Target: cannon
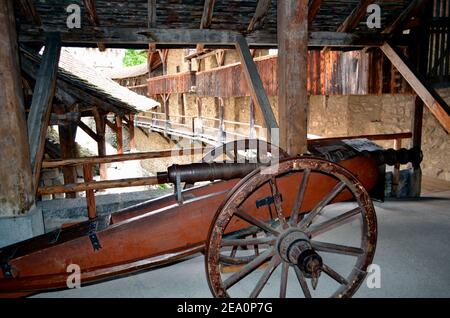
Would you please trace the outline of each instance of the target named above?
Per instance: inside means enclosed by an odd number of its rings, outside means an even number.
[[[19,297],[50,290],[67,288],[68,267],[75,263],[81,270],[81,284],[91,284],[158,266],[171,264],[200,252],[205,254],[206,275],[212,294],[216,297],[249,297],[280,296],[311,297],[316,296],[349,297],[353,295],[364,279],[374,256],[377,238],[377,224],[375,212],[369,192],[375,189],[382,175],[379,167],[388,160],[390,164],[421,161],[420,152],[413,150],[390,151],[374,150],[356,150],[341,142],[324,145],[320,143],[312,144],[310,154],[290,158],[283,150],[264,142],[258,142],[254,147],[247,139],[240,152],[235,142],[216,149],[207,155],[202,163],[171,167],[157,176],[160,183],[174,183],[174,194],[145,202],[108,215],[99,216],[94,219],[59,229],[35,238],[0,249],[0,297]],[[321,287],[333,292],[328,295],[319,294]],[[218,162],[226,157],[234,162]],[[337,259],[344,260],[338,265],[332,264]],[[202,181],[210,181],[206,184],[195,185]]]

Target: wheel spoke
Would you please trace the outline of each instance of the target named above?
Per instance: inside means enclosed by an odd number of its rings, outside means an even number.
[[[298,226],[302,229],[304,229],[310,226],[316,216],[318,216],[326,205],[328,205],[346,186],[345,182],[340,181],[332,190],[332,191],[327,194],[299,224]]]
[[[346,223],[351,220],[351,218],[357,215],[362,211],[359,207],[352,210],[342,214],[329,220],[311,227],[308,229],[307,233],[310,237],[314,237],[333,229]]]
[[[240,209],[234,213],[236,215],[247,222],[258,227],[267,232],[277,236],[279,235],[279,232],[274,229],[264,222],[257,219],[253,216]]]
[[[278,218],[280,221],[282,225],[283,229],[287,229],[289,226],[287,223],[286,219],[283,212],[281,199],[281,195],[278,189],[275,177],[271,179],[270,178],[269,183],[271,187],[272,195],[274,199],[274,203],[276,210]]]
[[[267,250],[263,253],[250,262],[245,265],[237,272],[232,275],[223,282],[225,289],[228,289],[233,286],[252,272],[274,255],[274,251],[273,248],[269,250]]]
[[[282,267],[281,279],[280,292],[280,298],[286,298],[286,294],[288,277],[289,264],[285,262],[283,262]]]
[[[256,246],[265,244],[272,245],[273,245],[276,240],[276,238],[272,236],[268,237],[253,238],[243,239],[223,239],[222,242],[222,247],[231,246],[249,246],[254,245]]]
[[[257,256],[261,253],[259,253],[259,248],[258,244],[254,244],[253,246],[255,253],[256,257]],[[256,233],[255,235],[254,233],[253,238],[255,238],[256,240],[257,236]]]
[[[310,169],[305,169],[303,174],[301,183],[298,190],[294,206],[291,215],[291,225],[296,225],[298,222],[298,218],[301,207],[306,190],[309,178],[311,171]]]
[[[247,256],[240,256],[236,257],[236,255],[232,256],[228,256],[221,254],[220,253],[219,259],[220,263],[227,265],[243,265],[247,264],[255,259],[256,257],[255,255]]]
[[[294,266],[294,269],[298,280],[302,289],[305,298],[311,298],[311,296],[307,283],[303,274],[300,269],[296,266]]]
[[[363,254],[364,254],[364,250],[360,248],[353,247],[322,242],[312,241],[311,240],[311,244],[314,249],[318,251],[331,253],[347,255],[354,256],[359,256]]]
[[[232,250],[230,254],[230,257],[233,258],[235,257],[237,252],[238,246],[233,246]]]
[[[326,273],[326,274],[337,282],[343,285],[347,285],[348,283],[348,281],[338,273],[331,268],[325,264],[323,264],[322,267],[322,271]]]
[[[279,256],[274,256],[270,262],[267,269],[266,269],[252,292],[250,296],[250,298],[257,298],[269,279],[275,270],[281,262],[281,260]]]

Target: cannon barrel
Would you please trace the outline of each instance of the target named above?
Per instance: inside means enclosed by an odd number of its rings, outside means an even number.
[[[203,181],[226,180],[230,180],[244,177],[257,168],[262,164],[254,163],[194,163],[186,165],[174,165],[168,168],[167,172],[159,172],[157,176],[159,184],[168,183],[176,183],[178,178],[178,182],[194,183]],[[365,156],[375,161],[379,165],[386,165],[406,164],[411,162],[415,166],[420,164],[423,158],[422,152],[418,148],[406,149],[403,148],[399,150],[390,149],[373,151],[362,151],[361,155]]]
[[[157,174],[159,183],[176,183],[179,177],[179,182],[194,183],[203,181],[226,180],[230,180],[244,177],[254,170],[258,168],[261,164],[253,163],[193,163],[195,164],[183,165],[174,165],[168,168],[167,172]]]

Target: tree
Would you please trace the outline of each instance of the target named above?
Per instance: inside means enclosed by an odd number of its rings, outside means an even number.
[[[123,65],[127,67],[138,65],[142,64],[147,62],[147,53],[145,50],[141,50],[127,49],[123,61]]]

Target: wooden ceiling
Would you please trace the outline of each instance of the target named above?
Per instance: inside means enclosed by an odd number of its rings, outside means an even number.
[[[211,43],[224,47],[235,42],[236,36],[245,35],[250,45],[262,47],[275,47],[277,28],[276,24],[277,10],[277,0],[224,0],[220,1],[208,0],[130,0],[126,1],[116,0],[16,0],[16,19],[19,31],[19,42],[41,42],[45,36],[45,32],[59,32],[64,45],[83,46],[98,45],[103,42],[112,47],[125,47],[142,46],[154,42],[163,47],[194,46],[198,43]],[[311,46],[340,46],[366,44],[388,38],[394,33],[398,34],[412,17],[420,13],[417,7],[429,0],[387,0],[362,2],[379,4],[381,8],[381,29],[368,29],[365,23],[366,12],[357,12],[359,0],[310,0],[310,18]],[[66,8],[71,4],[78,4],[81,9],[81,29],[68,29],[66,23],[68,15]],[[390,33],[382,35],[382,31],[392,26],[397,19],[411,7],[416,8]],[[351,21],[352,25],[339,34],[342,26],[352,15],[357,17]]]

